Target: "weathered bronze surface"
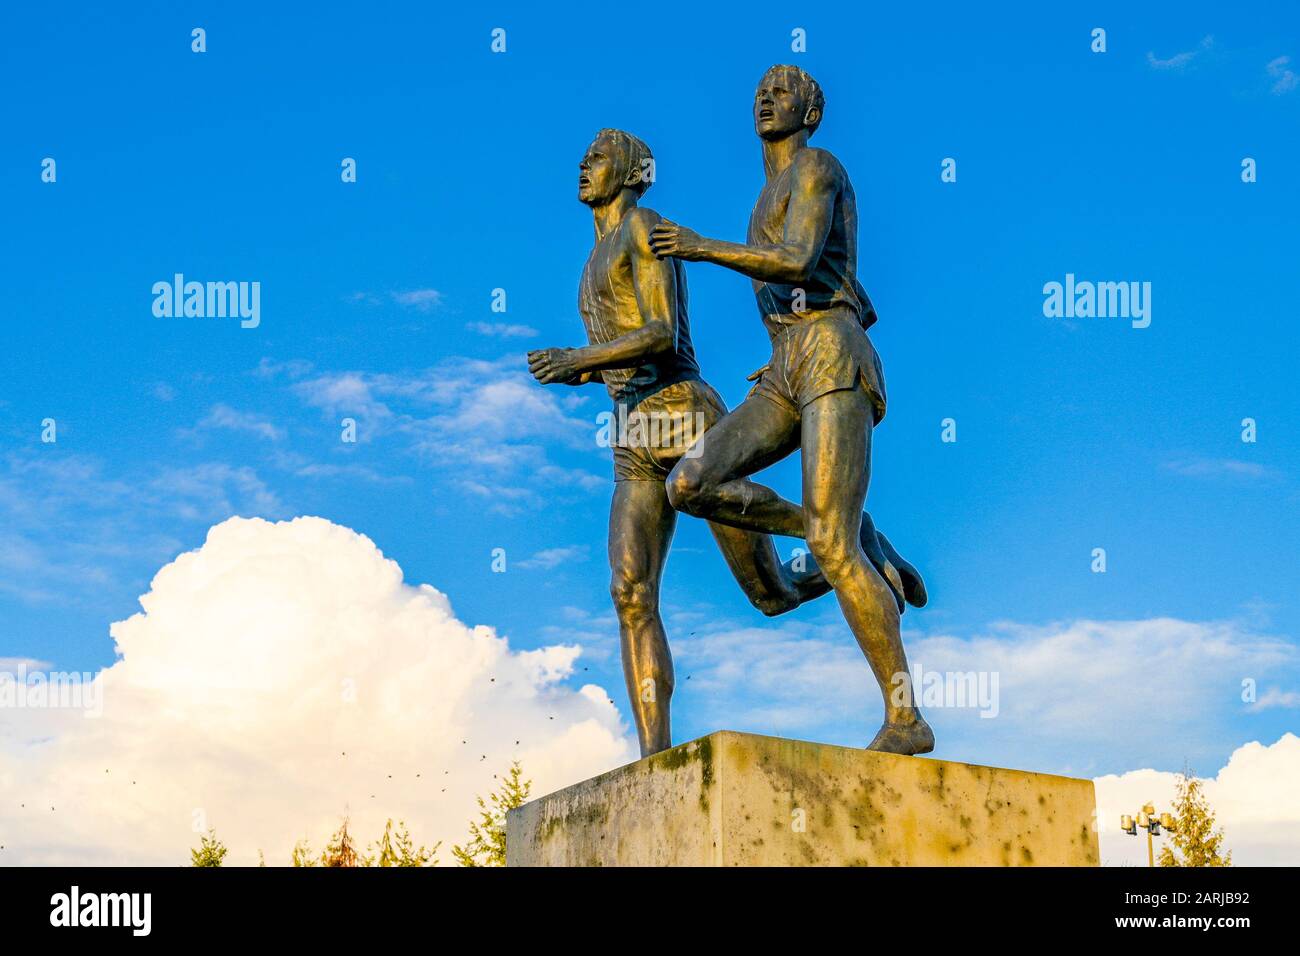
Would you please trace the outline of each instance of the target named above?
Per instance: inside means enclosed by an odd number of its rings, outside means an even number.
[[[768,615],[780,614],[833,589],[881,684],[906,668],[897,626],[904,599],[919,606],[926,601],[922,580],[862,511],[872,426],[883,412],[883,381],[858,317],[869,304],[853,276],[852,191],[842,170],[829,155],[805,147],[810,128],[797,119],[815,115],[807,88],[783,77],[761,89],[755,116],[765,145],[783,143],[768,162],[769,186],[756,209],[749,247],[704,240],[637,203],[653,181],[653,157],[644,143],[624,130],[601,130],[579,166],[578,198],[592,209],[596,240],[582,275],[578,304],[590,343],[586,347],[542,349],[528,353],[530,371],[542,384],[604,382],[615,404],[610,433],[616,480],[609,527],[611,591],[620,627],[624,673],[643,756],[671,747],[669,706],[674,684],[672,660],[659,609],[660,582],[679,509],[705,517],[733,574],[753,605]],[[770,281],[794,279],[815,293],[816,316],[775,305],[768,316],[775,346],[786,331],[807,331],[821,317],[833,335],[790,336],[804,352],[786,349],[781,361],[807,358],[824,371],[866,357],[874,363],[803,406],[787,408],[759,382],[750,398],[730,415],[718,394],[702,379],[691,342],[683,258],[715,261],[754,276],[760,303],[789,300],[788,285],[765,293]],[[744,477],[795,450],[805,445],[805,507],[787,502]],[[892,707],[886,693],[887,723],[871,746],[910,754],[931,749],[930,731],[913,708]],[[807,538],[813,559],[780,564],[771,533]],[[798,193],[782,230],[783,190]],[[775,175],[785,184],[769,195]],[[800,159],[799,150],[827,160]],[[846,343],[849,318],[855,338]]]

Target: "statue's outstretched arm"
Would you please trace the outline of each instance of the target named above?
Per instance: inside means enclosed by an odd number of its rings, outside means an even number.
[[[806,150],[795,160],[790,200],[782,243],[748,245],[703,237],[684,227],[666,220],[661,221],[651,233],[651,246],[657,255],[718,264],[763,282],[796,283],[808,279],[820,257],[833,220],[835,200],[841,185],[839,172],[833,160],[818,151]]]

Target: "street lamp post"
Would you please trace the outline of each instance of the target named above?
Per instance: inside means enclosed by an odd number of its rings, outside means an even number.
[[[1147,802],[1135,817],[1127,814],[1121,816],[1121,829],[1130,836],[1136,836],[1138,828],[1146,830],[1147,836],[1148,856],[1149,866],[1154,867],[1154,860],[1153,837],[1160,836],[1162,828],[1169,831],[1175,830],[1175,821],[1172,815],[1168,813],[1162,813],[1157,818],[1153,803]]]

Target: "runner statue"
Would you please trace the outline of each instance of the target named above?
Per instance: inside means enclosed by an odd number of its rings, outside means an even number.
[[[872,669],[884,699],[885,720],[868,749],[911,755],[932,751],[933,732],[914,705],[900,630],[900,610],[889,580],[878,571],[860,537],[869,478],[872,433],[885,414],[885,387],[880,360],[866,333],[877,316],[857,277],[857,211],[854,191],[844,167],[830,152],[808,145],[823,118],[824,96],[817,82],[799,67],[774,65],[760,80],[753,103],[754,128],[759,137],[766,180],[753,209],[745,244],[706,238],[667,220],[659,220],[651,231],[650,244],[657,256],[719,264],[750,277],[773,352],[747,399],[702,436],[691,457],[678,461],[666,484],[670,501],[678,510],[736,528],[805,539]],[[794,504],[747,477],[798,449],[802,451],[802,504]],[[919,579],[909,572],[901,583],[920,602]]]
[[[615,486],[609,525],[611,592],[619,621],[624,673],[643,757],[671,746],[670,702],[674,686],[672,659],[659,610],[660,580],[677,519],[665,482],[675,466],[699,452],[698,439],[728,414],[722,399],[702,378],[690,338],[684,268],[678,260],[655,255],[650,238],[662,217],[637,203],[653,181],[653,157],[644,142],[624,131],[608,129],[599,131],[579,166],[578,198],[592,210],[596,238],[579,286],[579,308],[590,344],[582,348],[543,349],[528,353],[530,371],[542,384],[603,382],[615,403],[608,434],[614,457]],[[768,616],[781,614],[831,589],[814,559],[781,564],[770,535],[725,521],[710,521],[710,527],[730,569],[752,603]],[[863,515],[864,545],[897,592],[896,614],[905,593],[912,602],[924,602],[924,587],[912,566],[902,559]]]

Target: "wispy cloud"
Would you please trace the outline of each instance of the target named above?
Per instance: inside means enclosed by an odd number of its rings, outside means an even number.
[[[597,419],[580,414],[588,399],[572,389],[545,388],[536,384],[523,368],[523,356],[510,356],[494,361],[453,357],[421,372],[312,371],[295,375],[303,370],[265,361],[260,367],[268,375],[283,367],[292,394],[337,422],[343,415],[357,420],[357,442],[363,444],[385,435],[405,441],[405,450],[429,466],[451,470],[459,489],[487,500],[488,510],[511,515],[543,500],[543,493],[570,487],[585,492],[605,487],[606,479],[579,466],[557,464],[551,458],[557,447],[591,454],[594,463],[598,455],[609,453],[596,445]]]
[[[413,308],[422,311],[430,311],[442,304],[443,297],[442,293],[432,288],[424,288],[390,293],[392,299],[400,305]]]
[[[444,301],[444,293],[432,288],[418,288],[414,289],[392,291],[385,293],[362,291],[354,292],[346,297],[346,301],[353,303],[376,306],[385,301],[391,301],[403,307],[415,309],[422,312],[428,312],[440,307]]]
[[[26,672],[47,671],[53,666],[48,662],[31,658],[0,657],[0,674],[16,674]]]
[[[210,462],[187,466],[170,465],[124,470],[89,456],[59,453],[13,454],[0,460],[0,589],[30,603],[60,602],[91,605],[123,599],[122,589],[137,582],[135,577],[176,553],[195,521],[208,523],[234,514],[280,516],[288,510],[252,467]]]
[[[1275,478],[1277,474],[1273,469],[1258,463],[1226,458],[1193,458],[1166,462],[1163,467],[1171,472],[1190,477],[1213,478],[1235,478],[1259,480]]]
[[[175,515],[187,520],[209,522],[218,521],[234,515],[276,518],[287,516],[287,508],[251,467],[214,462],[185,467],[167,467],[148,485]]]
[[[1213,44],[1213,35],[1207,35],[1200,42],[1196,49],[1180,52],[1165,59],[1157,58],[1154,52],[1148,51],[1147,56],[1147,62],[1152,69],[1166,71],[1184,69],[1190,64],[1202,53],[1212,48]]]
[[[1266,72],[1274,81],[1271,92],[1276,95],[1281,95],[1295,89],[1300,83],[1300,79],[1294,71],[1289,68],[1290,56],[1279,56],[1267,64],[1265,68]]]
[[[588,557],[588,546],[569,546],[546,549],[537,552],[527,559],[518,562],[518,567],[526,569],[533,569],[550,570],[562,565],[586,561]]]
[[[583,658],[594,662],[617,661],[619,653],[619,625],[613,610],[608,607],[597,614],[581,607],[569,605],[561,608],[556,623],[542,623],[538,631],[545,639],[566,643],[577,643],[583,647]],[[585,672],[588,668],[584,665],[581,669]]]
[[[280,441],[284,436],[284,430],[276,426],[267,418],[248,412],[242,412],[224,404],[217,404],[212,407],[208,413],[188,434],[193,434],[203,430],[224,430],[249,433],[271,441]]]
[[[305,462],[292,469],[294,475],[305,478],[315,478],[360,480],[380,485],[409,484],[413,482],[412,477],[405,475],[387,475],[367,466],[350,463],[345,464],[310,462]]]
[[[391,422],[397,417],[380,396],[399,386],[387,376],[354,372],[326,373],[313,375],[296,383],[292,388],[295,394],[309,405],[322,409],[334,419],[342,415],[364,422],[365,427],[358,429],[358,442],[367,442],[390,426]]]
[[[467,324],[467,328],[481,335],[502,338],[521,338],[534,337],[539,334],[538,330],[530,326],[519,324],[491,323],[476,321]]]
[[[596,475],[578,468],[567,468],[550,464],[542,464],[535,471],[535,475],[541,481],[549,485],[558,486],[575,486],[590,491],[602,489],[610,485],[610,479],[600,475]]]
[[[1258,709],[1282,708],[1289,709],[1300,708],[1300,692],[1294,691],[1285,691],[1272,686],[1260,695],[1255,705]]]
[[[258,366],[253,370],[253,374],[261,378],[273,378],[283,376],[292,379],[298,379],[310,374],[315,369],[311,362],[299,359],[293,359],[285,361],[276,360],[269,357],[263,357],[259,362]]]

